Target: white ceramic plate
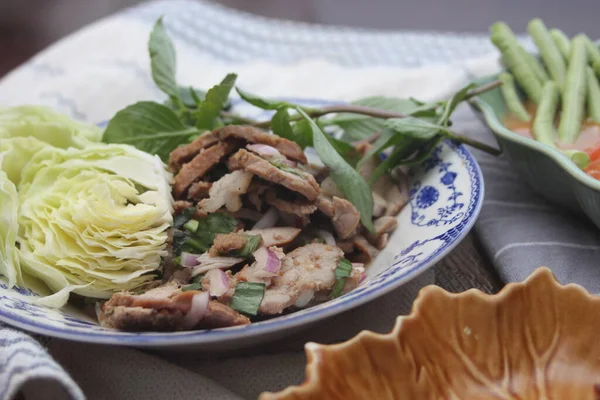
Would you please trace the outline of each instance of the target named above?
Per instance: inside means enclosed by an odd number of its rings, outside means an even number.
[[[10,289],[0,280],[0,321],[34,333],[83,342],[161,348],[182,347],[213,351],[239,348],[285,336],[323,319],[358,306],[397,288],[431,267],[459,243],[473,225],[479,213],[483,199],[483,181],[480,169],[472,155],[463,146],[446,141],[438,146],[429,160],[411,171],[410,186],[410,203],[398,214],[399,226],[392,236],[388,245],[367,270],[367,280],[356,289],[332,301],[291,314],[244,326],[212,330],[166,333],[127,333],[104,328],[76,309],[68,306],[60,310],[49,309],[32,303],[37,294],[26,288],[15,287]],[[238,111],[256,119],[268,118],[264,111],[245,105],[238,107]],[[314,106],[332,103],[327,101],[286,99],[293,102]]]

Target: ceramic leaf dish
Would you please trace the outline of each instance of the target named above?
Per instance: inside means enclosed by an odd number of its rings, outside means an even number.
[[[507,285],[498,295],[488,295],[474,289],[455,295],[435,286],[428,286],[421,291],[409,316],[399,318],[392,332],[384,336],[366,331],[346,342],[334,345],[306,344],[307,361],[305,382],[278,393],[263,393],[260,400],[307,399],[437,399],[503,399],[570,399],[595,400],[600,398],[600,344],[597,339],[600,328],[600,297],[590,295],[581,287],[574,285],[561,286],[548,268],[539,268],[524,282]]]

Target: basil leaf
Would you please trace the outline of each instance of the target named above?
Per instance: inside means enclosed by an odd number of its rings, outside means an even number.
[[[251,256],[256,250],[260,245],[262,241],[262,237],[259,235],[245,235],[247,236],[247,240],[245,245],[243,249],[238,253],[239,257],[241,257],[246,258]]]
[[[419,139],[428,140],[445,131],[445,128],[439,125],[429,122],[425,120],[413,117],[408,117],[404,118],[398,118],[388,119],[385,124],[385,127],[392,130],[398,134],[404,135]]]
[[[173,223],[174,228],[179,229],[183,227],[185,223],[186,223],[191,219],[194,214],[195,210],[195,207],[189,207],[185,209],[180,213],[174,216]]]
[[[179,90],[177,86],[175,77],[176,73],[176,55],[174,46],[165,29],[161,17],[156,22],[152,30],[148,44],[148,48],[150,56],[152,77],[156,85],[171,98],[179,98]]]
[[[350,140],[359,140],[364,139],[376,132],[379,132],[384,126],[386,119],[375,118],[364,115],[347,113],[340,113],[334,117],[326,120],[328,124],[333,124],[338,126],[343,129],[345,138],[346,137]],[[405,99],[377,96],[357,100],[350,103],[350,104],[363,106],[405,114],[410,114],[413,112],[422,112],[421,104],[409,99]],[[423,116],[435,117],[435,109],[438,105],[428,106],[428,114]],[[431,111],[433,108],[433,116]]]
[[[330,298],[332,299],[336,298],[340,296],[342,292],[346,282],[346,278],[350,277],[352,269],[352,264],[346,258],[342,258],[338,264],[334,272],[336,279],[336,283],[333,288],[330,294]]]
[[[461,89],[452,96],[452,98],[444,102],[442,114],[437,122],[439,125],[448,126],[449,121],[451,115],[459,104],[466,99],[469,91],[477,86],[474,82]]]
[[[275,110],[279,109],[283,107],[294,107],[294,105],[283,101],[269,99],[265,99],[258,96],[250,93],[243,90],[238,87],[235,88],[237,92],[244,101],[257,107],[266,110]]]
[[[132,145],[139,149],[159,156],[164,162],[168,162],[169,154],[180,145],[188,143],[190,136],[198,133],[197,129],[184,126],[175,113],[166,106],[153,102],[145,101],[136,103],[116,113],[109,122],[103,136],[103,143],[122,143]]]
[[[196,114],[196,127],[199,129],[213,130],[218,124],[218,118],[221,112],[227,104],[229,95],[234,85],[237,78],[237,74],[228,74],[221,82],[220,84],[214,86],[208,90],[204,99],[198,108]]]
[[[374,232],[374,227],[372,222],[373,200],[371,189],[367,183],[359,173],[341,157],[318,126],[302,109],[298,108],[298,112],[305,118],[311,128],[313,139],[313,145],[323,163],[329,168],[331,177],[339,189],[343,192],[345,196],[357,209],[360,213],[361,222],[369,231]]]
[[[271,128],[274,133],[279,136],[288,140],[295,141],[295,134],[291,124],[289,120],[289,114],[287,108],[284,107],[277,110],[277,111],[273,116],[271,122]]]
[[[254,316],[257,315],[259,308],[264,296],[265,288],[265,284],[261,283],[247,282],[241,282],[236,285],[234,293],[232,297],[231,308],[241,313]]]
[[[201,283],[194,283],[182,287],[181,290],[183,292],[195,290],[193,291],[202,291],[203,288],[202,287]]]

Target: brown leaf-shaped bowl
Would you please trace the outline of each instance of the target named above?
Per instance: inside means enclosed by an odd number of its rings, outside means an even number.
[[[386,335],[365,331],[346,342],[334,345],[306,344],[307,363],[305,383],[277,393],[262,393],[260,400],[285,399],[408,399],[412,400],[445,399],[561,399],[600,400],[600,297],[593,296],[577,285],[560,285],[547,267],[538,268],[525,282],[509,284],[497,295],[488,295],[474,289],[455,295],[433,285],[422,289],[409,316],[399,317],[393,331]]]

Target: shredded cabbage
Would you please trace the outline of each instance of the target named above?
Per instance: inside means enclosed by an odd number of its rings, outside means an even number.
[[[0,170],[0,274],[5,276],[8,280],[8,283],[11,287],[17,283],[21,283],[20,264],[16,245],[18,225],[17,226],[18,204],[19,206],[17,191],[15,185],[10,181],[5,173]]]
[[[162,258],[166,253],[167,231],[172,222],[172,201],[169,184],[171,177],[160,159],[127,145],[107,145],[99,143],[102,133],[98,128],[80,123],[41,107],[19,107],[0,111],[0,209],[2,217],[0,227],[0,274],[5,275],[10,285],[42,281],[54,295],[44,298],[40,303],[57,308],[65,304],[71,292],[90,297],[106,298],[121,290],[136,290],[154,279]]]

